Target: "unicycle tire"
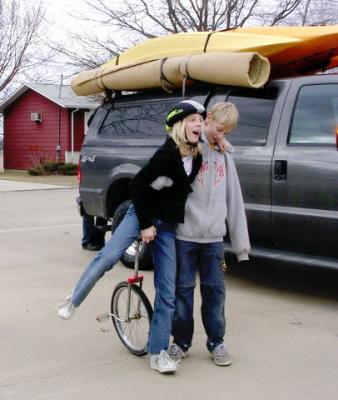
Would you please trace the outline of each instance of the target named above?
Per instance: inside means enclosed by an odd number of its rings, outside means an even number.
[[[114,316],[112,318],[113,324],[118,335],[124,346],[133,354],[137,356],[142,356],[147,354],[147,346],[151,320],[153,312],[152,307],[147,297],[140,287],[136,285],[131,285],[130,313],[127,316],[128,294],[128,290],[129,286],[128,282],[121,282],[116,286],[112,295],[111,304],[111,312]]]

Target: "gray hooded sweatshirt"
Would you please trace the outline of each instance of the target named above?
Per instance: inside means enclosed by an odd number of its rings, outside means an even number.
[[[193,192],[188,197],[185,207],[185,222],[178,224],[176,231],[176,237],[180,240],[202,243],[221,242],[226,233],[228,225],[232,248],[239,261],[247,260],[250,249],[250,245],[246,218],[242,194],[236,169],[231,154],[227,153],[225,155],[221,153],[217,149],[211,149],[204,133],[203,134],[202,154],[203,160],[202,165],[199,172],[192,185]]]

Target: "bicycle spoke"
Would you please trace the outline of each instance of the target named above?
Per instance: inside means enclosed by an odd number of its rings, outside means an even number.
[[[148,335],[152,310],[148,300],[142,291],[138,286],[132,286],[129,299],[129,295],[128,283],[122,283],[115,289],[112,300],[112,313],[118,318],[113,318],[113,323],[120,338],[127,348],[133,353],[137,355],[141,355],[145,354],[145,349],[148,339]],[[127,315],[128,311],[128,298],[129,300],[129,315]]]

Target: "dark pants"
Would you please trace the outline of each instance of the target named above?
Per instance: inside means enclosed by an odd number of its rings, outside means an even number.
[[[222,267],[224,256],[224,247],[223,242],[209,243],[200,243],[176,240],[177,262],[177,278],[175,308],[172,333],[175,342],[185,351],[191,347],[194,328],[193,310],[194,292],[197,271],[199,272],[200,278],[200,287],[202,302],[201,310],[203,323],[207,336],[207,347],[210,352],[218,345],[223,342],[223,338],[225,333],[225,317],[224,312],[225,294],[224,273]]]
[[[89,244],[97,245],[99,246],[103,246],[105,242],[105,232],[100,230],[96,228],[96,225],[107,225],[107,220],[103,218],[97,217],[95,222],[95,217],[84,214],[82,218],[83,237],[81,243],[83,246]]]

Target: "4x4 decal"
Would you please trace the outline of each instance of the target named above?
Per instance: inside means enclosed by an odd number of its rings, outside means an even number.
[[[85,163],[85,162],[89,161],[87,162],[91,162],[93,163],[95,161],[96,157],[96,155],[92,155],[94,156],[82,156],[81,158],[81,162]]]

